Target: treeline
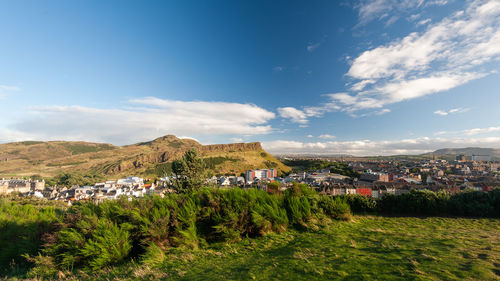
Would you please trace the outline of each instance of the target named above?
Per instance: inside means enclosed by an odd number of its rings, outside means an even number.
[[[232,242],[247,237],[255,237],[284,231],[290,228],[301,229],[316,229],[329,223],[332,219],[341,220],[349,219],[350,215],[349,205],[340,199],[318,194],[306,186],[297,184],[283,193],[271,194],[261,190],[251,189],[214,189],[204,188],[184,193],[172,193],[163,198],[156,196],[129,201],[125,198],[113,201],[106,201],[97,205],[90,203],[77,203],[66,210],[50,207],[16,203],[6,199],[0,200],[1,209],[6,215],[0,216],[0,239],[1,253],[0,268],[5,274],[16,270],[16,266],[27,268],[26,277],[33,278],[52,278],[60,271],[70,271],[78,269],[95,269],[133,259],[152,266],[161,264],[165,253],[168,249],[181,247],[192,249],[219,242]]]
[[[491,217],[500,218],[500,189],[495,189],[489,192],[473,191],[469,191],[458,193],[451,195],[445,191],[435,192],[427,190],[412,190],[408,193],[397,195],[388,194],[380,199],[376,199],[359,195],[344,195],[338,197],[349,204],[353,212],[359,212],[363,213],[368,212],[385,214],[390,215],[406,215],[429,216],[449,216],[472,217]]]

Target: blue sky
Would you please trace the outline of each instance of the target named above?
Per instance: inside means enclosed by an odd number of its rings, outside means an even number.
[[[0,142],[28,140],[84,140],[124,145],[152,139],[167,134],[198,139],[202,144],[260,141],[272,153],[312,153],[368,155],[419,153],[445,147],[479,146],[500,148],[500,86],[498,70],[500,63],[500,1],[415,0],[307,1],[0,1],[1,66],[0,71]]]

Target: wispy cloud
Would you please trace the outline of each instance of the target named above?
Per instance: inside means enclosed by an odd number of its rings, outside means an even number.
[[[332,135],[327,134],[323,134],[321,135],[317,138],[324,139],[333,139],[337,137]]]
[[[374,20],[383,21],[387,27],[388,26],[396,22],[400,16],[413,13],[418,10],[433,6],[439,5],[440,6],[445,5],[449,2],[445,0],[393,0],[361,0],[355,7],[358,12],[359,20],[358,26],[364,25]],[[414,14],[409,17],[413,17],[414,21],[416,17],[420,17]]]
[[[310,42],[307,46],[306,48],[308,52],[313,52],[323,44],[327,38],[326,34],[319,42]]]
[[[308,52],[312,52],[318,48],[321,44],[321,42],[316,42],[318,43],[310,44],[307,46],[307,50]]]
[[[420,20],[419,23],[418,21],[416,25],[419,26],[421,26],[431,22],[431,19],[427,18],[428,19]]]
[[[129,106],[121,108],[97,108],[77,106],[57,106],[33,107],[28,110],[31,117],[11,125],[0,133],[1,141],[23,140],[22,137],[28,137],[39,140],[83,140],[105,142],[110,142],[116,144],[125,144],[152,139],[161,135],[170,134],[191,136],[195,137],[205,135],[250,135],[267,134],[272,131],[272,127],[266,123],[275,117],[275,114],[253,104],[194,101],[173,101],[150,97],[148,98],[134,99],[129,101]]]
[[[491,126],[489,127],[477,128],[461,130],[449,131],[444,130],[440,131],[434,133],[434,135],[446,135],[450,137],[451,136],[462,136],[464,135],[469,136],[481,134],[489,134],[494,136],[499,134],[496,132],[500,132],[500,126]]]
[[[492,73],[498,63],[497,59],[500,57],[500,1],[496,0],[468,2],[464,10],[455,13],[434,24],[430,24],[423,33],[414,32],[402,38],[364,52],[354,59],[347,74],[353,80],[353,84],[347,93],[329,95],[331,101],[342,107],[343,111],[349,112],[374,108],[380,108],[390,104],[413,99],[449,90]],[[369,2],[376,6],[388,2],[380,0]],[[445,2],[434,1],[433,4],[441,4]],[[426,4],[423,0],[419,5]]]
[[[5,95],[6,94],[10,92],[15,92],[20,91],[20,88],[16,86],[0,85],[0,98],[4,97]]]
[[[500,137],[478,138],[433,138],[423,137],[421,138],[386,141],[359,140],[338,142],[339,141],[317,142],[304,142],[284,140],[278,140],[263,143],[263,147],[271,153],[293,153],[302,154],[306,153],[319,154],[346,154],[359,156],[374,155],[418,154],[421,154],[443,148],[458,148],[470,146],[475,146],[496,148],[500,148]]]
[[[230,138],[231,141],[236,142],[243,142],[243,139],[241,138]]]
[[[462,113],[469,111],[469,108],[452,108],[454,109],[446,110],[438,110],[434,111],[434,114],[442,116],[446,116],[451,114]]]
[[[286,119],[290,119],[293,123],[303,124],[307,124],[308,122],[308,114],[305,112],[301,110],[297,109],[293,107],[283,107],[277,109],[279,116]]]
[[[500,126],[498,127],[478,128],[471,129],[467,130],[465,130],[462,132],[466,135],[474,135],[487,133],[496,132],[500,131]]]

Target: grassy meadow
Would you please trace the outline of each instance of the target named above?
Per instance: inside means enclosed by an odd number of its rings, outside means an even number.
[[[494,219],[390,217],[370,216],[354,216],[350,222],[335,221],[320,230],[303,232],[293,230],[278,234],[271,234],[255,239],[244,239],[240,242],[229,244],[221,243],[197,250],[173,249],[165,253],[163,260],[158,260],[149,265],[131,262],[90,273],[82,271],[66,278],[91,280],[97,278],[105,278],[109,280],[147,279],[182,280],[500,280],[500,219]]]

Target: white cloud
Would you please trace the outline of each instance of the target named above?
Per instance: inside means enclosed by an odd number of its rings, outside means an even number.
[[[421,17],[421,14],[412,14],[414,15],[410,15],[408,18],[408,21],[414,21]]]
[[[371,79],[367,79],[356,83],[350,88],[352,91],[360,91],[364,89],[367,85],[371,84],[376,83],[376,80]]]
[[[437,110],[433,113],[435,114],[443,116],[445,116],[449,114],[448,112],[441,110]]]
[[[278,108],[277,110],[280,117],[291,120],[291,122],[301,124],[307,124],[308,122],[307,118],[308,116],[304,111],[297,109],[293,107],[285,107],[281,108]]]
[[[241,138],[230,138],[231,141],[236,142],[243,142],[243,139]]]
[[[434,114],[442,116],[446,116],[451,114],[462,113],[469,111],[469,109],[467,108],[452,108],[454,109],[446,110],[436,110],[434,113]]]
[[[445,0],[361,0],[355,7],[358,11],[359,22],[358,26],[364,25],[374,20],[384,21],[387,27],[398,20],[400,16],[407,14],[411,14],[408,18],[412,21],[416,20],[421,15],[413,13],[432,6],[442,6],[449,2]]]
[[[315,136],[308,134],[310,135],[307,135],[308,138],[313,138]]]
[[[325,112],[329,112],[342,109],[338,105],[331,103],[326,103],[319,106],[308,106],[301,108],[303,109],[299,109],[292,107],[286,107],[278,108],[277,110],[280,117],[291,120],[291,122],[300,124],[301,127],[306,127],[308,122],[309,122],[308,118],[313,117],[321,117]]]
[[[420,20],[417,24],[417,26],[421,26],[431,22],[431,19],[427,18],[428,19]]]
[[[127,144],[152,139],[162,135],[171,134],[192,136],[238,134],[245,135],[268,134],[273,130],[267,122],[275,117],[275,114],[252,104],[196,101],[192,102],[165,100],[151,97],[129,100],[130,106],[125,108],[115,108],[105,109],[77,106],[58,106],[34,107],[29,109],[30,117],[11,125],[2,132],[0,141],[22,140],[26,137],[38,140],[81,140],[105,142],[110,142],[116,144]]]
[[[379,111],[377,111],[374,113],[377,115],[381,115],[386,114],[391,112],[391,110],[386,108],[387,109],[383,109]]]
[[[314,43],[314,44],[312,43],[307,46],[307,50],[308,52],[312,52],[318,48],[321,44],[321,42],[317,42],[319,43]]]
[[[273,66],[273,71],[277,72],[281,72],[285,70],[287,68],[283,66],[275,66],[274,68]]]
[[[487,128],[476,128],[462,131],[466,135],[474,135],[487,133],[496,132],[500,131],[500,127],[489,127]]]
[[[429,24],[425,31],[410,33],[405,37],[363,52],[353,60],[347,75],[354,81],[349,93],[335,94],[329,95],[332,103],[342,107],[342,111],[350,112],[383,107],[387,105],[449,90],[494,72],[495,65],[487,64],[493,62],[497,67],[500,56],[500,1],[496,0],[467,2],[465,9],[450,16],[434,24]],[[387,13],[386,9],[393,10],[388,5],[392,0],[363,1],[366,5],[359,6],[360,17],[367,19],[376,15]],[[401,1],[398,5],[413,7],[424,5],[444,5],[447,1]]]
[[[422,138],[397,140],[389,141],[378,141],[364,140],[346,141],[340,142],[336,141],[322,142],[303,142],[283,140],[272,141],[263,143],[263,147],[271,153],[282,154],[286,153],[293,154],[345,154],[358,156],[377,155],[414,154],[419,154],[428,152],[443,148],[458,148],[471,146],[500,148],[500,137],[478,138],[432,138],[424,137]]]
[[[332,135],[327,134],[323,134],[321,135],[317,138],[326,139],[333,139],[337,137]]]
[[[20,91],[20,88],[15,86],[1,85],[0,86],[0,98],[3,98],[5,95],[6,94],[10,92],[15,92]]]
[[[326,40],[328,36],[326,35],[324,35],[320,41],[315,43],[311,42],[308,44],[306,48],[308,52],[313,52],[323,44]]]

